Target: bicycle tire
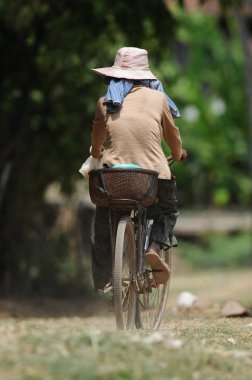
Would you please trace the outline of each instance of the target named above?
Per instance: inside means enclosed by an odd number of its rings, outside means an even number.
[[[122,330],[134,328],[135,323],[136,301],[136,294],[133,280],[136,272],[135,244],[134,231],[134,227],[132,221],[129,216],[125,216],[120,219],[117,230],[115,249],[113,280],[113,287],[114,305],[116,324],[117,328]]]
[[[140,269],[138,273],[145,273],[145,271],[149,271],[149,273],[144,279],[144,284],[141,288],[141,292],[139,292],[137,300],[136,313],[136,319],[135,323],[137,328],[141,329],[150,330],[155,330],[159,328],[164,316],[165,311],[168,298],[170,282],[170,278],[165,284],[160,284],[155,287],[150,288],[150,283],[153,283],[151,268],[147,264],[143,262]],[[159,252],[161,257],[168,265],[171,270],[171,249]]]

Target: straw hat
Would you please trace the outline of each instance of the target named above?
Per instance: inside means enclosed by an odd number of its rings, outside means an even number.
[[[134,80],[147,79],[157,79],[149,69],[148,58],[148,52],[144,49],[133,47],[124,47],[119,49],[116,55],[113,67],[108,67],[93,69],[92,70],[99,74],[110,77],[130,79]]]

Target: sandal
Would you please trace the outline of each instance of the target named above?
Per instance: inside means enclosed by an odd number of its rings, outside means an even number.
[[[145,255],[145,259],[147,263],[147,264],[151,266],[152,270],[153,279],[155,280],[157,284],[164,284],[169,280],[170,274],[170,269],[168,265],[160,258],[159,254],[154,251],[155,250],[150,249]]]

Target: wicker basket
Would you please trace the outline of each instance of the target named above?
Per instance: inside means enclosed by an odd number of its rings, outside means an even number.
[[[154,203],[156,198],[158,181],[158,174],[156,171],[141,169],[115,169],[107,168],[105,169],[92,170],[89,174],[89,187],[90,197],[93,203],[101,207],[109,207],[110,200],[119,199],[130,199],[139,201],[145,207],[147,207]]]

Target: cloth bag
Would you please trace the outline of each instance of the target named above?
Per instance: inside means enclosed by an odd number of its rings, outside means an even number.
[[[103,166],[101,162],[101,159],[97,159],[93,157],[90,155],[85,162],[84,162],[79,170],[79,171],[84,177],[84,178],[88,180],[89,178],[89,173],[90,171],[95,169],[99,169],[103,168]]]

